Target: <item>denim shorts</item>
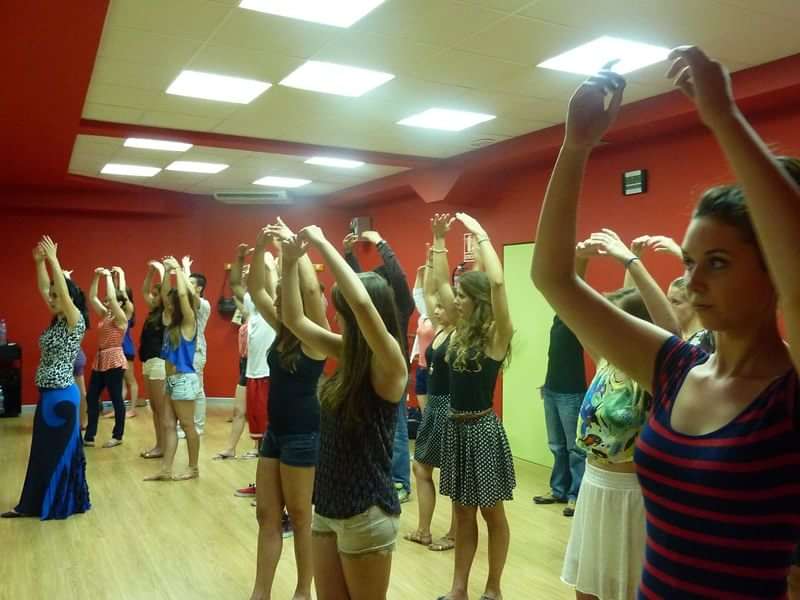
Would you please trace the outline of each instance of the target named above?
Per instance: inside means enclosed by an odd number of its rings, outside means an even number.
[[[420,365],[418,365],[416,370],[415,387],[415,395],[427,395],[428,381],[428,377],[429,373],[427,368]]]
[[[320,441],[318,432],[295,434],[278,435],[272,428],[268,427],[260,446],[260,457],[277,459],[285,465],[297,467],[312,467],[317,465],[319,455]]]
[[[364,555],[380,552],[390,552],[394,550],[397,535],[399,527],[399,516],[387,514],[377,506],[372,506],[363,513],[344,519],[334,519],[322,516],[315,512],[312,522],[312,534],[316,536],[328,536],[335,535],[339,553],[353,556]]]
[[[177,373],[167,377],[166,382],[166,391],[172,400],[179,401],[193,401],[197,399],[200,394],[200,385],[197,373]]]

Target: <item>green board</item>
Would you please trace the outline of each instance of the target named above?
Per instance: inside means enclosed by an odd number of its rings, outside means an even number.
[[[552,309],[532,283],[529,275],[534,243],[504,246],[504,269],[509,305],[515,332],[512,344],[512,360],[503,377],[503,421],[515,457],[546,466],[552,466],[552,455],[548,448],[543,406],[539,389],[543,384],[546,372],[549,332],[554,313]]]

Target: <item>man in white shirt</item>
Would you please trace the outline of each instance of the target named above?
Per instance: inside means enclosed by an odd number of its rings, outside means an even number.
[[[204,432],[206,417],[206,397],[204,387],[203,373],[207,358],[207,345],[205,335],[205,331],[211,312],[211,304],[203,297],[207,281],[205,276],[201,273],[191,273],[190,280],[196,289],[199,299],[199,306],[196,313],[197,327],[197,344],[193,363],[200,383],[200,393],[195,402],[194,420],[196,429],[201,436]]]

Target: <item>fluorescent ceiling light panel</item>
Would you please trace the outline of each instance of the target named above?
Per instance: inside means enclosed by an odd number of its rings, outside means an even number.
[[[473,126],[497,118],[493,115],[436,108],[432,108],[423,112],[406,118],[398,122],[398,124],[407,126],[454,131],[460,131]]]
[[[195,173],[206,173],[215,174],[227,169],[229,165],[225,164],[189,161],[175,161],[166,167],[166,170],[171,171],[175,171]]]
[[[352,97],[358,97],[380,86],[394,78],[392,74],[332,63],[316,61],[307,61],[279,83],[284,86],[319,92]]]
[[[139,177],[151,177],[159,173],[163,169],[156,167],[112,163],[108,163],[102,168],[101,173],[108,175],[115,175]]]
[[[670,49],[608,36],[603,36],[571,50],[540,63],[537,67],[585,75],[591,75],[596,73],[607,63],[614,60],[619,60],[611,69],[618,74],[625,74],[665,60],[669,54]]]
[[[361,161],[352,160],[328,157],[313,157],[305,161],[306,164],[351,169],[363,166],[365,163]]]
[[[177,142],[151,139],[135,138],[127,138],[124,143],[125,147],[168,151],[177,152],[184,152],[191,148],[193,144]]]
[[[311,183],[311,180],[295,178],[270,176],[266,176],[253,182],[253,184],[273,187],[288,188],[294,188],[303,186]]]
[[[247,104],[251,102],[270,87],[270,83],[254,80],[188,70],[183,70],[165,91],[169,94],[242,104]]]
[[[242,0],[239,6],[243,8],[285,17],[345,28],[354,24],[386,0]]]

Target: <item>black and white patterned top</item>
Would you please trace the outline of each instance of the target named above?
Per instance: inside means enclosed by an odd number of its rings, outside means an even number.
[[[371,400],[372,411],[366,421],[360,425],[355,433],[342,426],[336,414],[330,409],[322,408],[320,423],[320,454],[315,479],[314,500],[316,513],[331,519],[345,519],[361,514],[373,506],[377,506],[387,514],[400,515],[400,505],[392,480],[392,466],[393,446],[397,415],[397,405],[383,400],[373,392]]]
[[[56,389],[69,387],[74,383],[73,366],[87,327],[82,317],[70,331],[66,319],[56,319],[42,334],[39,339],[39,344],[41,356],[37,369],[35,380],[36,385],[40,388]]]

